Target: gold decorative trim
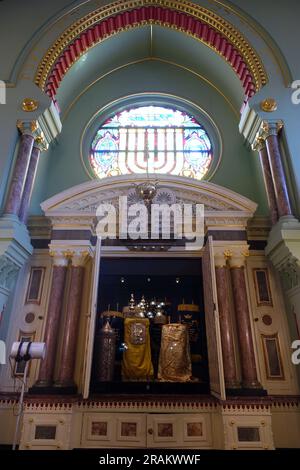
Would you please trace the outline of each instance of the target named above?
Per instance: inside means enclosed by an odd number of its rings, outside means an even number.
[[[42,89],[44,89],[48,76],[55,62],[66,47],[77,37],[88,28],[113,15],[144,6],[156,6],[167,7],[177,11],[183,12],[200,20],[215,29],[230,41],[236,48],[247,64],[255,82],[256,92],[269,81],[262,62],[258,55],[243,35],[234,26],[218,15],[211,11],[187,1],[183,0],[179,2],[174,0],[131,0],[129,1],[119,1],[107,6],[105,6],[90,13],[71,25],[55,42],[48,50],[40,62],[35,78],[35,83]],[[156,24],[185,32],[183,29],[174,25],[165,24],[160,21],[150,21],[141,22],[141,24]],[[116,32],[121,32],[135,27],[135,25],[131,25],[125,28],[121,28]],[[224,58],[225,58],[214,46],[208,46]],[[190,33],[196,39],[208,45],[205,41]],[[113,31],[107,37],[117,34]]]
[[[235,15],[250,28],[266,43],[272,54],[272,55],[268,54],[272,59],[275,58],[276,59],[276,63],[279,68],[284,80],[285,85],[287,88],[293,79],[291,72],[286,62],[283,63],[284,57],[278,53],[278,50],[268,35],[265,30],[257,21],[253,21],[253,19],[247,15],[245,11],[243,13],[236,7],[235,9],[233,6],[223,2],[219,0],[212,0],[216,5],[220,5],[222,7],[227,11]]]
[[[273,98],[266,98],[260,103],[260,107],[262,111],[267,112],[272,112],[276,111],[278,106],[276,100]]]
[[[31,98],[25,98],[22,102],[22,110],[26,112],[32,112],[38,109],[39,103],[38,101]]]
[[[234,253],[230,250],[225,250],[223,254],[226,260],[226,261],[232,258],[233,254]]]

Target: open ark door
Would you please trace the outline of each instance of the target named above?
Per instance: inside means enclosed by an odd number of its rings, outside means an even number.
[[[205,319],[208,355],[208,359],[210,382],[210,388],[211,394],[223,400],[226,399],[223,367],[222,350],[219,317],[217,294],[215,270],[213,247],[213,241],[212,237],[208,237],[203,253],[202,263],[203,275],[204,305],[205,303]]]
[[[94,340],[96,321],[97,309],[98,291],[99,279],[100,263],[101,241],[98,237],[95,250],[95,255],[92,261],[91,272],[91,279],[89,296],[88,303],[88,312],[86,326],[83,369],[83,398],[88,398],[89,392],[91,375],[93,355]]]

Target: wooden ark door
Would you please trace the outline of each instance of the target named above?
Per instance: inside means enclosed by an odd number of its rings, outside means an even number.
[[[97,307],[98,293],[101,250],[101,240],[97,239],[95,254],[91,268],[92,271],[89,297],[88,304],[88,312],[85,333],[84,361],[83,366],[83,398],[88,398],[89,394],[91,375],[93,355],[95,329],[96,323]]]
[[[208,237],[203,253],[202,263],[203,273],[203,282],[205,313],[205,319],[207,343],[208,355],[208,360],[210,383],[210,388],[211,394],[223,400],[226,400],[225,391],[225,387],[223,367],[222,350],[220,329],[218,305],[215,273],[215,269],[213,247],[213,241],[212,237]]]

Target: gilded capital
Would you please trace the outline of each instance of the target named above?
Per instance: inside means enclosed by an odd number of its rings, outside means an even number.
[[[227,263],[227,259],[224,253],[220,252],[219,252],[214,255],[215,266],[216,268],[220,268],[225,267]]]
[[[72,265],[74,267],[83,267],[89,257],[89,251],[85,250],[77,250],[73,252],[73,255],[71,259]]]
[[[240,268],[244,267],[246,262],[246,258],[248,258],[250,254],[248,248],[246,248],[242,250],[240,249],[234,250],[231,257],[228,259],[230,268]]]
[[[62,250],[50,250],[49,253],[50,255],[53,259],[53,266],[60,267],[65,267],[68,265],[69,259]]]
[[[263,121],[261,129],[261,138],[262,136],[265,140],[266,139],[270,136],[277,136],[283,127],[283,122],[281,121]]]
[[[17,124],[17,127],[22,134],[28,134],[34,136],[32,137],[36,137],[38,134],[39,129],[39,125],[37,120],[30,120],[28,121],[18,120],[16,126]]]

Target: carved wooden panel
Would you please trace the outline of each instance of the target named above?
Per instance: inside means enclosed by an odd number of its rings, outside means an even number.
[[[245,427],[239,426],[238,428],[237,426],[238,441],[241,442],[259,442],[261,441],[260,436],[259,427]]]
[[[122,414],[116,416],[116,441],[119,442],[119,445],[122,446],[126,443],[130,442],[138,444],[145,442],[146,436],[146,417],[142,415],[138,414]]]
[[[96,445],[99,443],[103,442],[108,446],[107,442],[111,440],[113,436],[113,424],[110,415],[104,413],[102,414],[92,413],[88,413],[84,415],[83,421],[82,436],[81,440],[85,446],[87,442],[91,446]]]
[[[154,448],[211,448],[212,444],[211,423],[211,417],[207,414],[190,414],[148,414],[147,419],[147,447]]]

